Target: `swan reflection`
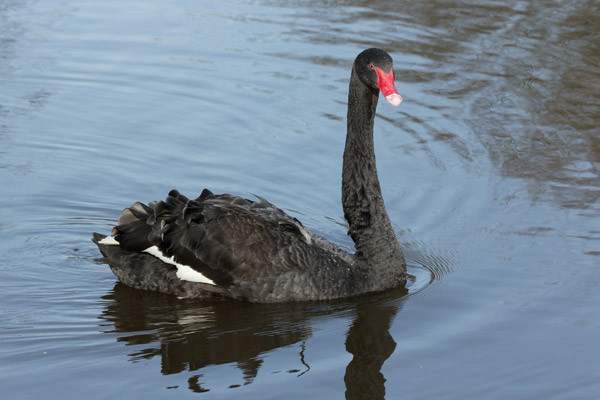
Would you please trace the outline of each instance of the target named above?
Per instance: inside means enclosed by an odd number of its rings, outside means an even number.
[[[241,384],[238,375],[232,378],[231,388],[251,384],[258,375],[264,361],[265,353],[293,345],[298,349],[297,357],[286,357],[284,371],[299,376],[310,373],[310,360],[305,360],[304,353],[308,339],[312,337],[316,317],[347,314],[354,318],[345,340],[346,350],[354,356],[345,371],[346,399],[384,398],[385,390],[381,367],[394,351],[396,344],[389,331],[391,323],[401,306],[406,290],[402,289],[343,302],[326,303],[255,304],[226,300],[203,301],[178,299],[172,296],[131,289],[118,282],[112,291],[104,297],[105,305],[101,318],[108,323],[105,333],[118,333],[118,341],[136,349],[128,354],[132,362],[159,357],[161,361],[161,373],[165,375],[192,372],[187,380],[189,389],[195,392],[211,391],[211,383],[202,375],[202,369],[209,366],[232,364],[241,372]]]

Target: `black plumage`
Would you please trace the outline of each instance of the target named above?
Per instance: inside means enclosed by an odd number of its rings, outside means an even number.
[[[378,49],[368,49],[358,56],[353,67],[350,84],[347,135],[342,178],[342,199],[345,216],[349,224],[349,232],[356,244],[356,254],[350,254],[305,228],[299,221],[260,197],[255,201],[227,194],[216,195],[205,189],[197,199],[189,199],[173,189],[165,200],[148,204],[136,203],[123,211],[112,234],[118,245],[101,243],[104,236],[96,233],[94,239],[117,277],[124,283],[135,288],[171,293],[181,297],[203,297],[216,295],[258,302],[317,300],[336,298],[383,290],[404,284],[406,277],[404,257],[396,239],[384,206],[376,170],[373,141],[373,124],[379,89],[389,91],[390,80],[393,89],[392,61],[388,54]],[[186,281],[179,278],[176,266],[161,260],[143,251],[155,245],[162,255],[179,264],[187,265],[204,276],[208,283]],[[400,101],[394,98],[390,103],[397,105]]]

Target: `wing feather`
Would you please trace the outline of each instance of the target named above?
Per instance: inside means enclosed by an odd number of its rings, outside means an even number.
[[[188,265],[209,278],[219,285],[226,287],[236,281],[248,282],[272,278],[276,278],[287,271],[299,271],[309,268],[310,263],[306,264],[306,250],[299,250],[308,246],[307,229],[297,220],[261,198],[254,201],[231,195],[214,195],[206,189],[196,200],[190,200],[173,189],[166,200],[152,204],[153,214],[146,220],[151,230],[147,233],[149,242],[156,246],[168,257],[173,256],[176,262]],[[120,227],[124,233],[128,230],[124,227]]]

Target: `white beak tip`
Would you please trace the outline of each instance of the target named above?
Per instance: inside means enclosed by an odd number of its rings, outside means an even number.
[[[392,93],[391,95],[385,96],[386,100],[391,104],[394,106],[398,106],[402,102],[402,98],[399,94],[395,93]]]

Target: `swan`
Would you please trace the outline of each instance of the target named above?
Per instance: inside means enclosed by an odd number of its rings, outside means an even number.
[[[251,200],[228,194],[214,194],[205,188],[197,199],[189,199],[175,190],[171,191],[165,201],[156,201],[147,205],[137,202],[123,211],[110,236],[94,233],[93,239],[117,278],[130,287],[172,294],[181,298],[226,297],[253,302],[280,302],[334,299],[381,291],[404,285],[406,281],[406,263],[385,208],[376,169],[373,136],[374,118],[380,90],[389,103],[397,107],[402,100],[395,87],[391,56],[381,49],[371,48],[360,53],[355,59],[351,74],[348,99],[347,134],[343,159],[342,182],[342,200],[344,215],[349,227],[348,232],[355,244],[355,253],[351,254],[306,228],[301,222],[262,198]]]

